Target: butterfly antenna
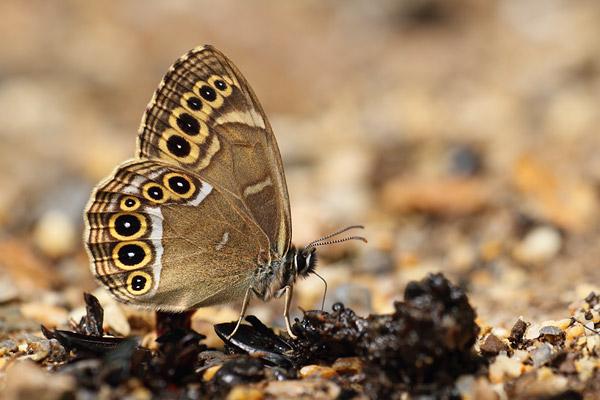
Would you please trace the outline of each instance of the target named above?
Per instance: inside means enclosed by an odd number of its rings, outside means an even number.
[[[326,297],[327,290],[328,286],[326,280],[315,272],[312,273],[324,282],[324,292],[322,302],[321,311],[325,310],[324,309],[324,305]]]
[[[313,241],[306,245],[303,249],[304,252],[310,249],[318,246],[339,243],[351,240],[360,240],[366,243],[368,242],[364,237],[358,236],[352,236],[334,240],[326,241],[328,239],[343,233],[349,230],[354,229],[364,229],[364,226],[358,225],[353,225]],[[315,272],[313,271],[311,272],[323,281],[325,287],[322,301],[321,310],[322,312],[324,309],[324,305],[328,286],[326,280]]]
[[[359,236],[353,236],[341,239],[334,240],[332,241],[324,242],[325,240],[343,233],[349,230],[354,229],[364,229],[364,226],[360,225],[353,225],[323,237],[315,240],[306,245],[304,248],[305,251],[313,247],[330,244],[344,242],[350,240],[360,240],[366,243],[368,241],[364,238]]]

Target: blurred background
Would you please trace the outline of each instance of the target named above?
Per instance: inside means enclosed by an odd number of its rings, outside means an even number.
[[[509,328],[521,314],[529,321],[568,317],[568,304],[600,289],[599,201],[600,165],[600,2],[547,0],[481,2],[476,0],[335,1],[307,0],[299,2],[255,1],[130,0],[107,2],[3,0],[0,7],[0,335],[19,327],[61,326],[82,310],[82,291],[96,290],[82,242],[82,211],[94,185],[111,172],[117,164],[133,156],[138,125],[152,93],[173,61],[196,45],[212,44],[231,58],[253,86],[273,126],[284,161],[292,206],[294,242],[300,245],[350,224],[364,224],[369,243],[352,242],[320,248],[321,260],[318,271],[328,282],[327,307],[340,300],[361,314],[390,312],[407,282],[439,270],[466,289],[482,323]],[[319,307],[324,285],[314,277],[299,284],[294,305],[307,309]],[[210,334],[211,324],[237,319],[238,305],[199,311],[195,326]],[[113,305],[106,296],[100,299],[114,314],[111,330],[128,334],[137,311]],[[264,305],[255,300],[250,310],[265,322],[281,326],[281,300]]]

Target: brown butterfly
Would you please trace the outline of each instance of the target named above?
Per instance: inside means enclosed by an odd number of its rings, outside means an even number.
[[[289,199],[279,150],[270,125],[256,96],[244,77],[228,58],[211,46],[203,46],[192,50],[177,60],[164,77],[148,106],[141,123],[137,144],[136,158],[119,165],[114,172],[94,189],[85,211],[85,238],[93,274],[116,298],[126,303],[161,311],[180,312],[244,299],[239,319],[229,338],[238,330],[252,294],[265,301],[285,294],[284,315],[289,336],[294,337],[288,315],[295,280],[315,272],[316,263],[315,246],[328,243],[322,238],[297,251],[291,244],[291,223]]]

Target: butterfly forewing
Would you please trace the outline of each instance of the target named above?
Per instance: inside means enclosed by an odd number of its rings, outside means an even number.
[[[174,64],[164,78],[149,104],[143,119],[138,140],[138,158],[158,159],[180,166],[218,189],[234,206],[262,229],[259,248],[255,249],[255,254],[267,252],[268,260],[272,256],[269,252],[273,249],[277,256],[284,256],[290,246],[291,221],[288,194],[279,151],[269,123],[253,91],[237,68],[220,52],[208,45],[191,51]]]

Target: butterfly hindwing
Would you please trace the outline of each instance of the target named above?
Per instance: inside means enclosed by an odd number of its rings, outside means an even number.
[[[86,210],[86,235],[88,251],[93,261],[92,270],[97,278],[119,299],[131,303],[165,310],[178,311],[235,300],[243,293],[255,269],[254,256],[259,245],[257,228],[220,192],[185,169],[158,160],[144,160],[124,163],[105,181],[96,188]]]

